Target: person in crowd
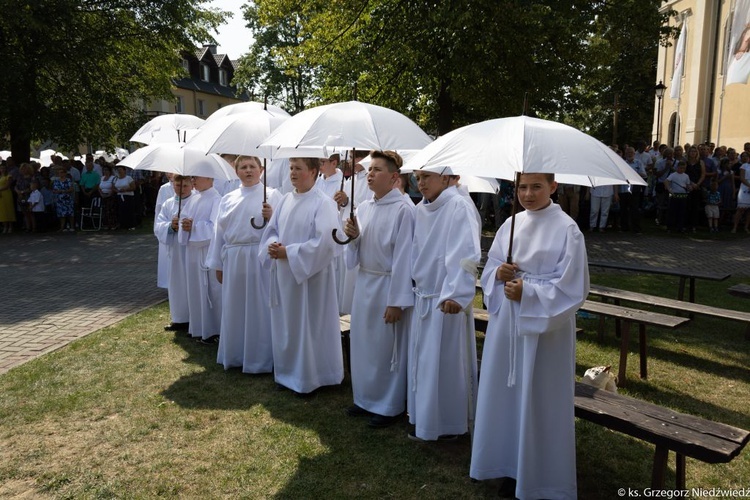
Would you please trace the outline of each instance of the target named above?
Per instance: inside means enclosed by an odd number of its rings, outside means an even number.
[[[0,222],[3,226],[2,231],[3,234],[11,233],[16,220],[15,209],[13,200],[12,179],[8,172],[7,164],[4,161],[0,166]]]
[[[704,165],[705,171],[704,181],[702,187],[706,193],[710,190],[710,183],[718,179],[719,164],[709,155],[709,146],[705,144],[701,144],[698,148],[700,158]]]
[[[718,190],[718,184],[716,180],[713,180],[710,185],[710,190],[707,195],[705,208],[705,212],[710,232],[718,232],[719,230],[720,211],[721,199],[721,194]]]
[[[117,177],[114,181],[113,187],[113,191],[117,199],[119,228],[124,229],[131,230],[135,229],[134,212],[135,208],[134,203],[134,192],[136,187],[135,182],[126,172],[125,166],[117,166]]]
[[[186,246],[185,257],[185,272],[188,297],[189,323],[189,333],[195,338],[205,341],[218,337],[220,331],[221,309],[221,286],[214,272],[211,272],[206,263],[209,246],[215,235],[215,223],[221,197],[213,187],[213,178],[194,176],[190,178],[195,192],[193,201],[182,210],[178,239],[181,245]]]
[[[689,176],[685,172],[687,163],[683,160],[677,162],[677,170],[671,173],[664,182],[665,188],[669,195],[669,230],[682,232],[686,232],[688,201],[688,195],[692,187]]]
[[[57,176],[53,183],[53,193],[55,196],[55,204],[56,214],[59,221],[59,232],[75,232],[74,217],[74,198],[75,194],[74,183],[64,167],[58,167]],[[67,221],[68,227],[65,226]]]
[[[720,215],[720,224],[727,224],[731,222],[729,219],[736,206],[736,195],[734,187],[734,183],[733,174],[730,168],[728,158],[723,158],[719,163],[719,169],[717,175],[718,189],[721,196]]]
[[[16,209],[19,215],[18,219],[23,225],[22,229],[27,232],[31,230],[31,221],[32,217],[31,212],[28,208],[27,199],[31,191],[31,182],[33,179],[33,169],[30,163],[23,163],[19,168],[19,175],[15,183],[14,189],[16,194]]]
[[[320,160],[320,174],[316,181],[316,187],[333,199],[336,193],[342,190],[343,182],[343,173],[338,167],[340,160],[340,155],[336,153]],[[339,208],[344,204],[339,203]]]
[[[343,379],[343,360],[340,338],[340,330],[333,260],[342,251],[331,236],[333,230],[340,228],[339,211],[333,199],[315,187],[320,163],[318,158],[290,158],[290,177],[296,191],[284,195],[269,221],[262,238],[259,253],[264,267],[271,270],[270,287],[271,324],[273,344],[274,378],[280,387],[289,389],[300,395],[312,395],[319,387],[340,384]]]
[[[410,318],[409,313],[414,301],[410,271],[413,230],[414,206],[395,185],[400,180],[399,169],[403,163],[401,157],[393,151],[373,151],[366,182],[374,197],[359,204],[357,220],[347,219],[345,230],[347,236],[354,239],[345,249],[348,269],[359,266],[351,317],[351,373],[354,404],[345,411],[350,416],[369,416],[369,427],[380,428],[394,424],[406,409],[408,328]]]
[[[736,233],[740,222],[743,216],[750,206],[750,163],[746,162],[740,167],[740,185],[737,197],[736,211],[733,221],[732,233]],[[750,216],[745,216],[745,222],[744,229],[746,233],[750,233]]]
[[[690,179],[690,187],[687,202],[687,224],[691,231],[695,233],[699,218],[699,214],[702,208],[703,196],[702,186],[706,175],[706,169],[703,160],[701,160],[699,150],[696,146],[690,146],[687,151],[686,168],[686,173]]]
[[[84,172],[81,175],[81,179],[79,182],[81,198],[81,206],[90,208],[92,199],[99,196],[99,185],[101,181],[101,175],[94,170],[94,161],[87,161]]]
[[[31,183],[31,192],[27,200],[28,207],[29,211],[32,215],[31,224],[31,231],[35,233],[44,229],[44,223],[45,207],[44,198],[40,190],[40,184],[38,180],[34,179]]]
[[[580,186],[569,184],[558,184],[557,193],[558,199],[558,203],[564,212],[570,216],[574,220],[578,219],[580,199]]]
[[[501,497],[573,499],[577,496],[574,410],[575,344],[576,312],[589,294],[589,276],[585,240],[575,222],[549,199],[556,187],[553,174],[521,174],[517,198],[525,210],[517,215],[511,262],[506,258],[510,242],[510,223],[506,222],[495,237],[481,279],[489,314],[477,405],[475,430],[472,445],[470,476],[475,479],[502,478]]]
[[[674,150],[671,148],[664,148],[662,155],[662,159],[657,161],[654,168],[655,185],[654,185],[657,208],[656,226],[667,223],[667,213],[669,202],[669,196],[664,183],[667,178],[674,170],[676,163],[674,156]]]
[[[176,175],[171,178],[176,195],[164,202],[158,217],[154,224],[154,232],[159,242],[168,246],[169,279],[167,290],[171,322],[164,327],[165,331],[189,332],[189,317],[186,274],[186,246],[179,243],[178,236],[182,211],[189,207],[193,200],[192,193],[192,185],[189,178]]]
[[[416,209],[412,253],[411,276],[414,282],[415,304],[412,316],[409,352],[408,397],[407,404],[410,422],[415,427],[408,435],[410,439],[417,441],[451,440],[467,432],[475,404],[477,367],[472,306],[475,293],[477,267],[481,256],[477,218],[455,187],[450,185],[450,175],[454,175],[449,167],[427,167],[415,172],[419,188],[424,198]]]
[[[641,207],[643,190],[643,186],[629,185],[622,185],[617,187],[620,204],[621,228],[624,231],[641,232]],[[625,149],[625,161],[636,173],[644,179],[647,177],[647,171],[640,159],[636,157],[635,148],[629,147]]]
[[[614,189],[612,185],[604,185],[591,188],[589,193],[590,199],[590,212],[589,231],[595,231],[604,232],[607,226],[610,209],[612,202],[619,203],[619,195]]]
[[[106,229],[113,230],[117,228],[117,198],[114,193],[115,176],[113,175],[111,165],[105,163],[102,167],[102,175],[97,189],[102,201],[102,206],[103,224]]]
[[[259,245],[265,228],[257,228],[250,223],[253,218],[256,226],[260,226],[263,219],[269,220],[282,195],[274,188],[265,188],[267,203],[263,204],[264,186],[259,182],[264,172],[259,158],[250,156],[239,156],[233,164],[241,183],[240,188],[229,193],[221,199],[216,220],[216,233],[209,250],[208,267],[214,270],[222,288],[222,312],[217,361],[225,370],[236,367],[241,368],[243,373],[269,373],[273,371],[273,355],[270,312],[267,301],[270,291],[268,270],[262,268],[259,256]]]

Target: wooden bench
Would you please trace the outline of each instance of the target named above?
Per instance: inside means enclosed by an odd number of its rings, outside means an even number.
[[[616,305],[619,305],[621,301],[625,301],[672,309],[676,311],[681,311],[713,317],[728,319],[746,323],[746,327],[745,338],[750,339],[750,313],[681,301],[657,296],[623,290],[592,284],[590,287],[590,294],[602,297],[603,299],[613,300]]]
[[[731,277],[731,274],[723,273],[715,273],[677,268],[665,268],[649,266],[637,264],[612,262],[608,261],[589,261],[589,266],[644,273],[675,276],[679,278],[679,282],[677,299],[681,301],[684,299],[685,283],[689,280],[689,302],[695,303],[695,283],[696,279],[700,279],[716,281],[723,281]]]
[[[651,488],[664,490],[669,450],[676,452],[676,489],[685,490],[686,479],[685,464],[687,456],[711,464],[729,462],[739,454],[750,438],[750,432],[735,427],[680,413],[660,406],[623,395],[605,391],[577,382],[575,388],[575,416],[651,443],[656,446],[652,468],[652,477]]]
[[[618,387],[626,387],[626,373],[630,336],[630,323],[636,323],[639,327],[639,344],[640,376],[643,380],[647,378],[647,349],[646,326],[656,326],[670,329],[674,329],[686,323],[690,319],[604,303],[586,300],[580,310],[596,314],[600,317],[598,334],[601,341],[603,337],[603,323],[605,317],[611,317],[621,321],[621,334],[620,359],[618,373]]]
[[[727,291],[731,295],[743,298],[750,298],[750,284],[737,284],[729,287]]]

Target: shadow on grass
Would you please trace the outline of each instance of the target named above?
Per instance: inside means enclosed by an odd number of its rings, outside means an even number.
[[[288,391],[277,391],[272,375],[246,375],[237,370],[226,371],[215,362],[216,347],[203,345],[180,335],[173,341],[187,353],[185,362],[202,366],[204,370],[177,379],[161,394],[181,407],[194,409],[243,410],[260,405],[277,421],[293,427],[292,435],[299,435],[298,430],[312,431],[313,437],[303,431],[301,439],[312,439],[326,450],[322,453],[299,453],[294,473],[278,494],[277,498],[368,498],[403,497],[405,491],[411,492],[408,496],[423,496],[437,498],[453,498],[461,496],[484,497],[486,485],[469,480],[470,441],[468,436],[451,443],[418,444],[407,439],[408,426],[405,419],[388,429],[370,429],[365,418],[353,418],[346,416],[343,410],[351,404],[351,386],[347,377],[341,385],[322,388],[309,398],[301,398]],[[275,444],[280,454],[298,453],[295,447],[305,445],[299,442],[289,443],[289,437],[281,435]]]

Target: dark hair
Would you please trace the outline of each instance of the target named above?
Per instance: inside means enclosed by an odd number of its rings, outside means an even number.
[[[389,172],[398,172],[403,164],[403,158],[394,151],[382,151],[374,150],[370,152],[370,155],[373,160],[377,158],[383,159],[387,163]]]
[[[289,159],[290,161],[295,160],[299,161],[305,164],[309,170],[313,170],[317,173],[319,173],[320,165],[320,159],[316,158],[299,158],[295,157]]]

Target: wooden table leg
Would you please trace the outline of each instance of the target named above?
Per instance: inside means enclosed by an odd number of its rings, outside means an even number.
[[[681,276],[679,280],[678,295],[677,299],[681,301],[684,299],[684,295],[686,278],[687,277]]]
[[[681,490],[685,490],[686,480],[686,458],[683,454],[676,453],[676,489]]]
[[[615,332],[616,338],[620,338],[621,336],[621,322],[620,318],[616,318],[615,321]],[[614,303],[615,305],[620,306],[620,300],[615,298]]]
[[[651,488],[660,490],[664,489],[666,472],[667,468],[668,450],[665,446],[660,445],[656,445],[652,473],[652,479]]]
[[[689,286],[689,300],[691,303],[695,303],[695,278],[691,276]],[[692,313],[689,313],[689,317],[692,321],[694,318],[694,313],[690,312]]]
[[[618,373],[618,380],[617,385],[620,387],[626,387],[626,375],[627,359],[629,347],[630,327],[630,321],[624,319],[622,327],[621,346],[620,361]]]
[[[640,375],[643,380],[647,379],[647,342],[646,337],[645,324],[640,323],[639,326],[639,346],[640,368]]]

